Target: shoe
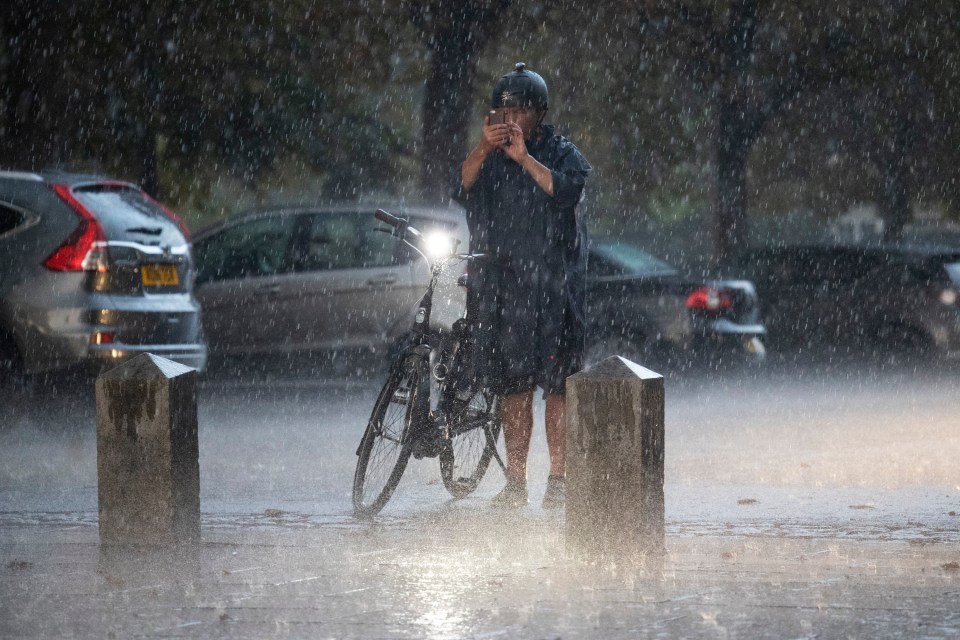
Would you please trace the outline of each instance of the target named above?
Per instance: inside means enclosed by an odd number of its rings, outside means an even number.
[[[526,506],[528,502],[528,490],[525,482],[513,481],[508,481],[504,488],[491,500],[491,506],[503,509],[517,509]]]
[[[550,475],[547,482],[547,487],[543,498],[542,509],[549,510],[557,509],[563,506],[565,502],[565,477]]]

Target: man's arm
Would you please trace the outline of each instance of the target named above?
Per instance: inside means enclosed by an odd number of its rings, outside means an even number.
[[[490,151],[485,149],[482,140],[468,155],[461,167],[461,179],[464,190],[470,190],[477,180],[481,169],[486,157]]]
[[[468,155],[461,167],[461,177],[463,189],[469,191],[476,182],[483,164],[487,156],[501,145],[505,144],[510,137],[509,127],[505,124],[490,124],[488,115],[484,120],[480,141]]]
[[[554,188],[552,171],[531,156],[527,150],[522,130],[519,125],[512,123],[511,128],[510,145],[503,147],[505,153],[522,167],[525,171],[548,196],[554,197]]]
[[[553,172],[527,153],[519,163],[522,167],[541,189],[550,197],[554,197]]]

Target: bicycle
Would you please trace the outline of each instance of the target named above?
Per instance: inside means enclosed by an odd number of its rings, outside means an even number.
[[[356,453],[358,458],[353,485],[353,503],[356,516],[370,516],[379,513],[393,495],[410,458],[438,457],[443,485],[454,498],[464,498],[474,491],[494,458],[503,471],[505,467],[496,445],[502,427],[500,414],[502,397],[471,379],[468,370],[473,343],[467,318],[457,320],[446,338],[439,339],[429,326],[434,290],[441,275],[450,267],[465,261],[483,261],[499,267],[505,267],[489,254],[456,254],[458,241],[448,237],[449,243],[431,260],[428,248],[430,240],[405,220],[378,208],[375,218],[392,228],[384,229],[422,255],[430,267],[431,275],[426,291],[420,300],[406,344],[391,363],[386,381],[378,397]]]

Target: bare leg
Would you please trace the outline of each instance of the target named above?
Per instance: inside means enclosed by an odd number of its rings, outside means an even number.
[[[509,482],[526,482],[527,468],[527,459],[533,427],[533,391],[504,396],[503,409],[504,435],[507,458],[507,469],[506,474]]]
[[[565,396],[556,394],[549,394],[546,399],[545,419],[546,435],[550,459],[550,475],[557,476],[564,476],[565,468],[566,424],[565,417]]]

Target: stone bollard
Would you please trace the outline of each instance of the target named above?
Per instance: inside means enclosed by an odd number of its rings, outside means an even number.
[[[200,541],[198,430],[196,403],[196,371],[190,367],[150,354],[142,354],[99,376],[96,382],[99,530],[101,543],[149,545]]]
[[[566,379],[567,440],[565,528],[568,554],[589,561],[642,561],[648,555],[662,556],[664,549],[664,381],[662,376],[621,357],[614,356]]]

